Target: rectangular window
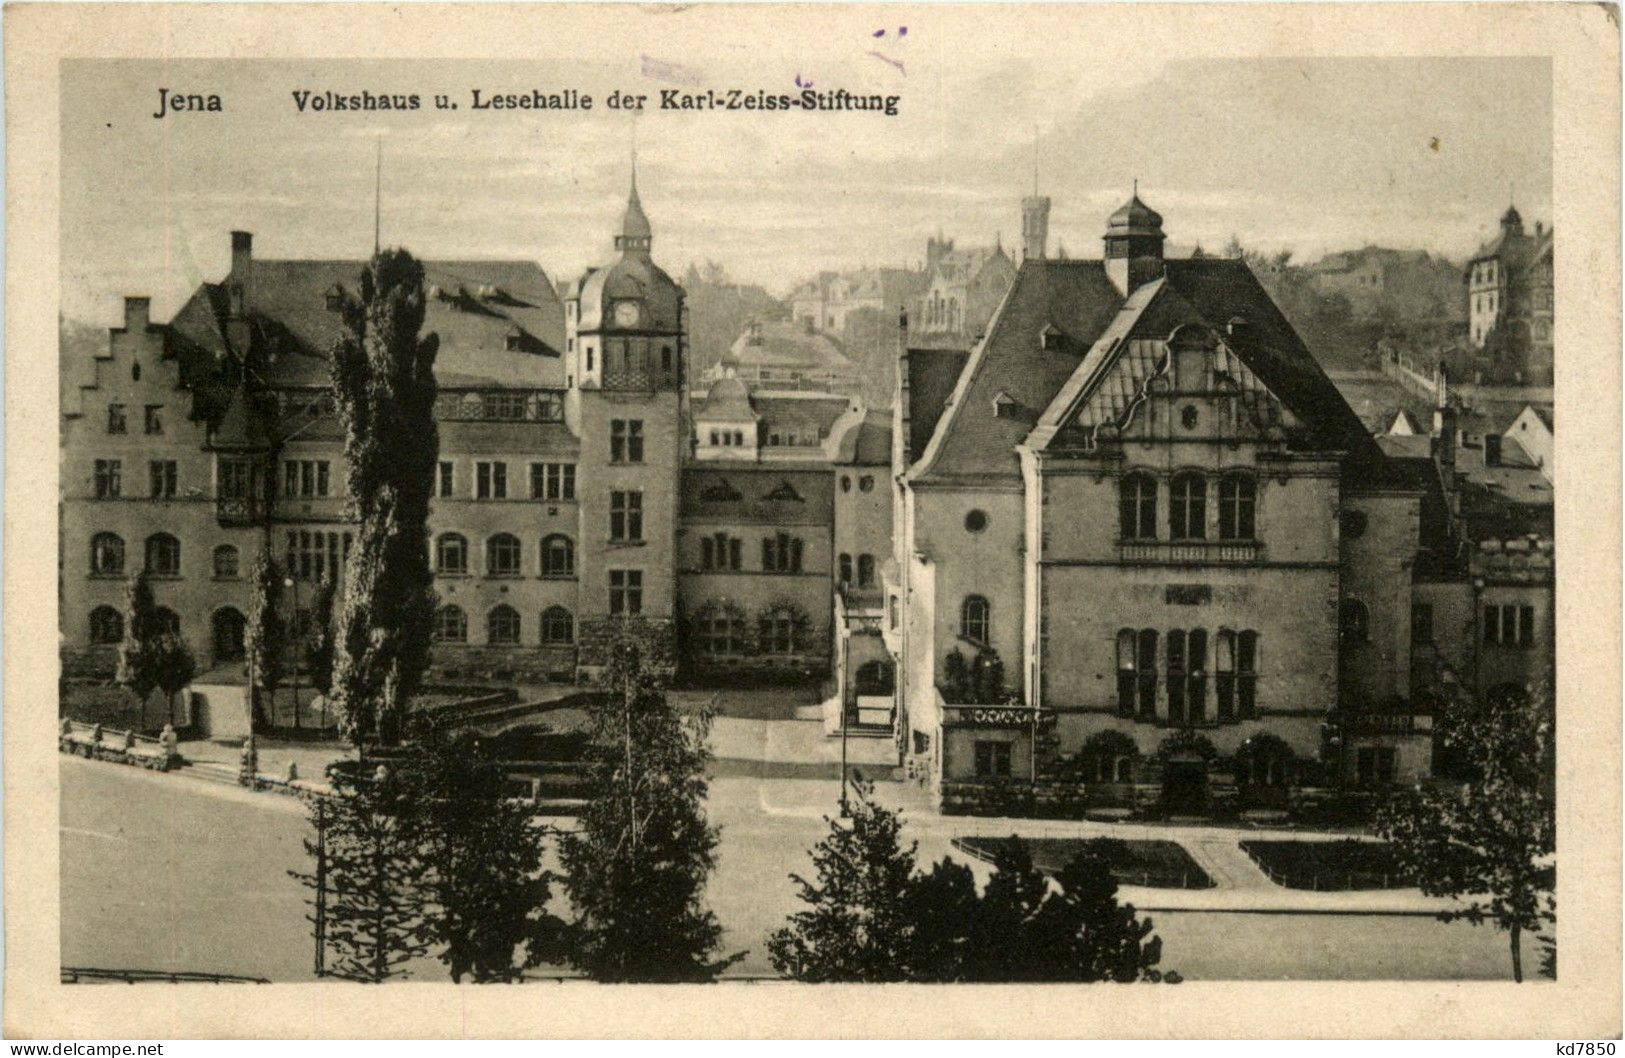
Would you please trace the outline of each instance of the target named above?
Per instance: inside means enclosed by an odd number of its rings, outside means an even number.
[[[802,571],[803,542],[798,538],[781,533],[773,537],[762,539],[762,567],[765,572],[798,573]]]
[[[481,461],[476,464],[476,497],[480,499],[507,499],[506,472],[506,464],[501,462],[491,462]]]
[[[437,495],[442,498],[454,496],[454,463],[450,461],[439,461],[437,473]]]
[[[611,421],[610,456],[611,463],[642,463],[644,457],[643,434],[643,421],[616,419]]]
[[[286,532],[285,573],[302,580],[327,579],[336,583],[353,541],[353,533],[346,531],[290,530]]]
[[[1137,690],[1136,665],[1136,632],[1131,629],[1124,629],[1118,633],[1116,641],[1117,685],[1117,707],[1119,715],[1134,716]]]
[[[1484,607],[1483,641],[1487,644],[1505,646],[1528,647],[1534,644],[1534,610],[1532,606],[1512,604],[1488,605]]]
[[[1201,723],[1205,721],[1205,707],[1207,636],[1205,630],[1197,629],[1189,632],[1186,644],[1186,704],[1190,723]]]
[[[177,491],[177,462],[173,460],[158,460],[149,462],[150,480],[150,494],[152,498],[174,498]]]
[[[121,461],[115,459],[95,461],[94,479],[95,497],[99,499],[112,499],[121,497]]]
[[[626,542],[642,541],[642,514],[641,491],[632,491],[611,491],[610,530],[611,541]]]
[[[123,434],[127,432],[126,410],[124,404],[109,404],[108,409],[107,432],[111,434]]]
[[[1357,754],[1357,770],[1359,783],[1364,786],[1377,785],[1385,785],[1393,783],[1395,775],[1395,750],[1391,747],[1361,747]]]
[[[571,464],[549,463],[531,463],[530,468],[531,495],[533,499],[556,500],[571,500],[575,498],[575,466]]]
[[[641,613],[642,591],[642,572],[638,570],[615,570],[608,570],[609,580],[609,609],[611,616],[635,616]]]
[[[1236,689],[1238,718],[1251,719],[1256,716],[1256,695],[1258,634],[1254,631],[1243,631],[1238,634],[1236,641]]]
[[[1137,635],[1136,663],[1139,716],[1143,719],[1154,719],[1156,714],[1157,682],[1156,662],[1157,648],[1157,633],[1150,629],[1141,629]]]
[[[163,434],[163,405],[145,405],[145,433],[150,435]]]
[[[1171,724],[1182,725],[1187,721],[1186,700],[1186,634],[1180,630],[1173,630],[1168,633],[1166,643],[1168,719]]]
[[[219,466],[219,493],[222,498],[233,499],[251,499],[252,470],[249,463],[237,460],[223,460]]]
[[[1236,634],[1229,630],[1220,630],[1215,641],[1215,657],[1214,662],[1217,720],[1222,723],[1236,719]]]
[[[1012,772],[1012,761],[1011,742],[980,740],[975,743],[975,769],[977,778],[1008,778]]]
[[[1431,603],[1413,603],[1411,610],[1411,642],[1415,645],[1425,645],[1433,643],[1433,611]]]
[[[524,420],[526,416],[527,394],[523,392],[498,391],[482,393],[482,407],[483,417],[489,420]]]
[[[284,463],[284,495],[288,497],[309,498],[329,496],[330,486],[330,463],[325,460],[289,460]]]

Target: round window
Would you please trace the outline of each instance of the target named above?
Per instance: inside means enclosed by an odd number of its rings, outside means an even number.
[[[974,533],[982,532],[987,527],[988,519],[986,512],[979,509],[974,509],[967,513],[964,524],[967,531]]]
[[[874,486],[874,478],[870,475],[864,475],[859,482],[859,487],[862,492],[869,492],[873,490]]]
[[[1341,516],[1341,532],[1344,539],[1349,540],[1356,540],[1363,535],[1367,527],[1367,515],[1363,512],[1355,510],[1345,510]]]

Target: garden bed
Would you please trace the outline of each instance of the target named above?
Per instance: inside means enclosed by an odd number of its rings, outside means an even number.
[[[1292,841],[1242,840],[1239,846],[1273,882],[1288,888],[1325,891],[1368,890],[1412,887],[1416,884],[1403,870],[1392,846],[1386,843],[1349,840],[1333,841]]]
[[[1200,889],[1214,887],[1214,882],[1179,843],[1162,840],[1132,840],[1113,838],[1074,839],[1032,838],[1023,840],[1037,869],[1054,876],[1078,853],[1088,851],[1104,857],[1119,884],[1158,888]],[[953,839],[955,847],[985,862],[993,863],[999,845],[1006,839],[974,837]]]

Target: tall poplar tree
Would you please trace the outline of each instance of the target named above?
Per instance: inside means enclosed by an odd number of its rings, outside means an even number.
[[[377,251],[359,281],[359,297],[346,297],[343,312],[346,334],[336,342],[332,357],[332,385],[345,434],[350,517],[358,523],[357,538],[345,568],[346,582],[336,638],[330,697],[347,737],[358,744],[370,735],[388,745],[399,741],[402,716],[427,667],[434,599],[426,527],[439,439],[433,413],[436,391],[433,368],[438,346],[437,335],[419,336],[425,313],[423,266],[404,250]]]
[[[281,610],[282,575],[267,545],[256,553],[250,573],[251,593],[246,631],[246,639],[253,721],[256,729],[274,722],[274,697],[282,672],[286,630]]]
[[[124,635],[120,644],[115,678],[117,683],[130,689],[138,698],[141,714],[141,724],[145,727],[145,705],[153,690],[159,686],[162,660],[157,644],[164,631],[158,619],[155,599],[144,567],[135,573],[127,583],[124,616]]]

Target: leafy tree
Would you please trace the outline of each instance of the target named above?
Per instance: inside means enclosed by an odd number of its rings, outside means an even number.
[[[1488,695],[1480,704],[1463,695],[1447,700],[1441,723],[1443,742],[1465,769],[1467,780],[1456,785],[1421,789],[1397,797],[1378,814],[1377,833],[1395,843],[1399,861],[1419,882],[1424,894],[1456,898],[1461,907],[1439,914],[1442,921],[1463,919],[1475,925],[1487,922],[1508,933],[1514,982],[1523,980],[1521,941],[1524,932],[1536,933],[1554,917],[1555,789],[1554,720],[1548,693],[1533,695]]]
[[[1047,879],[1034,865],[1026,845],[1014,836],[996,846],[993,873],[966,927],[973,955],[965,966],[965,979],[980,981],[1026,981],[1058,979],[1042,971],[1050,968],[1040,964],[1045,953],[1030,951],[1035,923],[1050,891]]]
[[[250,573],[251,593],[246,631],[246,642],[254,729],[259,729],[270,721],[270,704],[281,679],[286,635],[286,628],[281,612],[282,575],[267,545],[256,554]]]
[[[170,632],[164,632],[154,641],[152,649],[155,660],[156,675],[159,688],[165,693],[169,714],[169,722],[173,727],[175,720],[174,696],[188,686],[195,677],[198,671],[195,657],[180,636]]]
[[[917,843],[902,844],[900,815],[873,803],[873,783],[857,778],[846,819],[826,818],[830,833],[812,849],[814,879],[791,875],[807,908],[790,916],[788,925],[774,933],[767,944],[773,966],[781,975],[807,982],[878,982],[907,980],[914,975],[916,958],[941,959],[956,946],[951,936],[917,937],[915,926],[922,906],[914,879]],[[931,889],[963,892],[963,880],[943,871],[932,880]]]
[[[664,695],[671,673],[669,639],[658,631],[628,623],[616,633],[601,677],[605,691],[589,709],[595,765],[589,774],[588,803],[578,817],[578,830],[561,836],[560,853],[566,872],[564,886],[576,913],[564,939],[564,958],[597,981],[711,981],[744,953],[716,959],[722,928],[703,902],[704,883],[716,864],[717,829],[707,824],[704,812],[709,714],[678,715]]]
[[[142,710],[143,724],[146,701],[159,684],[161,658],[156,650],[156,641],[165,632],[158,617],[155,599],[144,567],[135,573],[127,583],[124,617],[124,635],[119,648],[115,679],[117,683],[130,689],[137,697]]]
[[[310,799],[311,821],[315,836],[304,839],[305,849],[316,863],[311,873],[289,872],[312,892],[312,906],[321,905],[324,951],[333,957],[326,963],[328,975],[377,984],[406,973],[404,964],[426,954],[433,931],[427,916],[427,887],[422,884],[426,866],[413,816],[417,805],[411,784],[396,782],[387,772],[365,777],[342,771],[333,776],[335,796]]]
[[[344,426],[350,515],[358,524],[357,540],[346,567],[346,582],[336,644],[330,695],[348,737],[359,744],[370,732],[387,745],[399,740],[403,712],[427,668],[434,599],[425,528],[439,443],[434,414],[437,335],[419,336],[425,313],[422,266],[405,250],[378,251],[360,277],[360,298],[347,298],[342,311],[346,333],[334,344],[331,379],[340,418]]]
[[[334,626],[334,607],[336,596],[336,580],[323,576],[318,583],[311,603],[311,621],[304,650],[305,665],[313,686],[324,697],[331,691],[335,648]]]
[[[427,724],[415,733],[413,754],[401,761],[395,776],[407,800],[417,808],[411,821],[423,862],[422,884],[429,907],[425,932],[455,981],[500,982],[517,980],[524,963],[535,965],[556,953],[559,921],[546,912],[553,876],[542,867],[544,827],[526,804],[509,798],[501,763],[472,738],[456,738]]]
[[[1154,936],[1152,919],[1141,920],[1133,906],[1117,903],[1117,883],[1105,859],[1087,850],[1074,857],[1055,878],[1060,890],[1050,895],[1031,924],[1027,950],[1039,968],[1030,980],[1108,981],[1125,983],[1139,980],[1176,983],[1181,979],[1177,973],[1156,969],[1161,956],[1161,938]]]

